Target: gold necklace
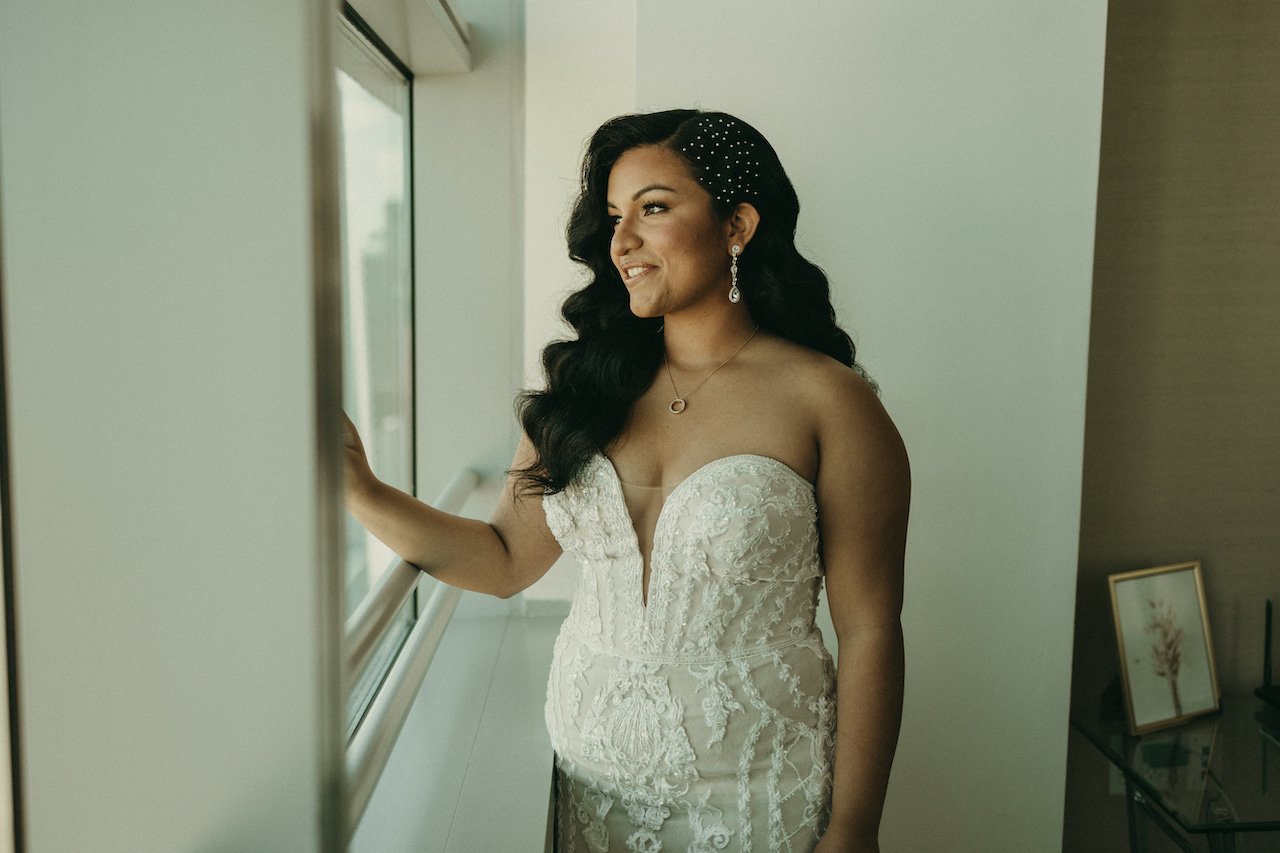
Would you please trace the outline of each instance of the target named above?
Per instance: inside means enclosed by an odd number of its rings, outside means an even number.
[[[691,395],[699,389],[717,372],[737,355],[754,337],[760,328],[758,324],[753,331],[743,343],[690,391],[686,395],[682,396],[676,387],[664,349],[664,364],[676,398],[669,404],[669,411],[673,414],[679,414],[686,410],[687,406],[686,397]]]

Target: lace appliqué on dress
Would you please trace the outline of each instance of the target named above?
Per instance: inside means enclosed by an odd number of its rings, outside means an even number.
[[[747,454],[710,462],[676,487],[661,508],[653,534],[647,607],[641,584],[643,562],[617,474],[604,456],[592,461],[578,485],[544,499],[548,525],[564,549],[576,557],[580,570],[574,604],[557,642],[546,706],[547,724],[558,759],[558,853],[716,853],[720,851],[810,851],[829,820],[834,739],[834,672],[813,620],[822,574],[813,486],[780,462]]]
[[[659,664],[623,660],[610,674],[607,684],[596,696],[582,733],[582,754],[592,761],[616,769],[617,778],[650,786],[663,797],[677,794],[698,776],[694,767],[695,756],[683,726],[683,704],[672,698],[667,679],[658,673]]]

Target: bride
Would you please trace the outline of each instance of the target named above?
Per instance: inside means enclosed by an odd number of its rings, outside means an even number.
[[[376,480],[348,421],[345,501],[356,519],[406,560],[450,585],[505,597],[527,588],[565,551],[577,557],[579,577],[574,603],[556,644],[545,712],[557,763],[556,846],[557,851],[817,851],[874,851],[901,713],[904,662],[900,618],[910,479],[904,444],[855,360],[853,343],[835,323],[825,275],[795,250],[798,199],[773,149],[753,127],[725,113],[675,110],[614,118],[594,133],[584,161],[581,191],[568,227],[569,255],[588,269],[592,281],[567,299],[562,312],[577,336],[544,349],[546,388],[521,396],[523,435],[502,498],[489,523],[446,515]],[[837,670],[813,621],[823,582],[835,630]]]

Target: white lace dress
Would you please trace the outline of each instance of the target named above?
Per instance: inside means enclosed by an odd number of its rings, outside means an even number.
[[[555,645],[545,718],[557,756],[557,853],[710,853],[714,851],[811,851],[829,819],[835,715],[833,667],[813,620],[822,576],[813,486],[781,462],[760,456],[738,455],[710,462],[676,487],[663,504],[653,533],[647,606],[642,589],[643,560],[619,479],[604,456],[592,460],[580,485],[543,499],[548,525],[566,552],[576,555],[581,569],[574,604]]]

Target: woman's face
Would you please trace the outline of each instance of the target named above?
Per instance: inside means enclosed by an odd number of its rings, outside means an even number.
[[[610,247],[611,258],[629,292],[631,312],[640,317],[664,316],[708,305],[711,298],[725,301],[729,286],[729,225],[715,216],[710,195],[691,177],[683,160],[673,151],[657,145],[630,149],[617,160],[610,173],[607,191],[608,210],[615,224]]]

